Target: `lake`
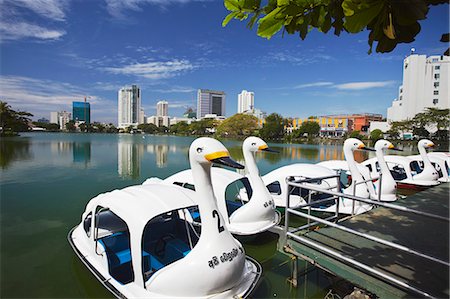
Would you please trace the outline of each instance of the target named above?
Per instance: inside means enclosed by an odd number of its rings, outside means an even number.
[[[67,235],[70,229],[79,223],[86,204],[93,197],[101,193],[141,183],[150,177],[164,178],[189,167],[188,148],[194,138],[188,137],[118,134],[23,133],[20,137],[0,139],[1,260],[0,297],[91,298],[112,297],[75,255],[67,241]],[[252,297],[257,298],[279,297],[284,298],[323,298],[330,289],[345,292],[349,289],[348,283],[309,266],[304,262],[299,262],[299,286],[295,289],[288,284],[287,279],[290,274],[290,265],[287,257],[277,251],[277,235],[267,232],[252,238],[240,239],[249,255],[257,259],[263,266],[263,277]],[[281,166],[297,162],[314,163],[319,161],[343,158],[342,145],[268,144],[281,153],[277,154],[263,153],[257,155],[257,162],[262,175]],[[223,141],[234,159],[243,163],[240,141]],[[360,151],[355,154],[358,161],[366,159],[368,153]]]

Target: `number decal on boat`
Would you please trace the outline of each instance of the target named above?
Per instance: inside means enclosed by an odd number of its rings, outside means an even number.
[[[217,210],[213,210],[212,214],[214,219],[217,215],[217,224],[219,233],[223,232],[224,231],[224,227],[222,226],[220,222],[220,218],[219,214]]]

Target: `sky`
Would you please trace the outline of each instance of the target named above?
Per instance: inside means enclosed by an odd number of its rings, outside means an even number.
[[[243,90],[253,91],[255,95],[255,107],[270,114],[276,112],[285,117],[301,117],[349,113],[379,113],[386,116],[386,110],[397,96],[402,80],[403,59],[415,48],[416,54],[441,55],[448,45],[439,41],[442,34],[449,31],[449,4],[432,6],[426,20],[420,21],[421,31],[413,43],[398,45],[392,53],[368,55],[367,30],[357,34],[342,33],[340,37],[312,30],[303,42],[298,35],[278,34],[269,40],[256,36],[256,28],[248,29],[245,21],[232,20],[225,28],[221,24],[227,13],[222,0],[0,0],[0,99],[7,102],[13,109],[34,113],[33,121],[43,117],[49,119],[52,111],[72,111],[72,101],[83,101],[85,97],[91,104],[91,120],[117,124],[117,93],[121,87],[137,84],[141,89],[143,108],[147,117],[156,114],[156,103],[161,100],[169,101],[169,116],[181,116],[189,106],[196,109],[196,96],[198,88],[224,91],[226,95],[226,115],[231,116],[237,112],[238,94]]]

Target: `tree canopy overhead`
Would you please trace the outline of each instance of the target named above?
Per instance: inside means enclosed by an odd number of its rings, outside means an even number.
[[[309,32],[314,28],[321,32],[326,33],[333,29],[335,35],[339,36],[342,32],[357,33],[367,29],[370,33],[368,37],[369,53],[371,53],[374,42],[377,42],[376,51],[383,53],[392,51],[399,43],[408,43],[414,41],[416,35],[420,32],[421,28],[418,21],[426,19],[430,5],[449,3],[444,0],[267,0],[262,5],[261,0],[224,0],[225,7],[230,11],[221,24],[225,27],[232,19],[245,20],[249,18],[248,27],[252,28],[257,23],[257,35],[269,39],[282,29],[289,34],[298,33],[303,41]]]

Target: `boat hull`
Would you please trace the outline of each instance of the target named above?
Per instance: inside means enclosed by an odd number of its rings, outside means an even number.
[[[165,296],[162,294],[157,294],[148,292],[143,288],[139,294],[132,292],[130,294],[126,294],[117,289],[113,284],[109,282],[111,278],[106,278],[91,264],[83,253],[79,250],[74,242],[72,235],[77,226],[74,226],[69,232],[67,238],[70,245],[75,253],[78,257],[98,280],[101,284],[117,298],[125,299],[126,298],[186,298],[236,298],[246,298],[250,296],[256,287],[261,276],[262,272],[262,266],[254,259],[248,256],[245,257],[245,264],[246,270],[245,281],[243,281],[230,290],[223,293],[208,295],[210,296],[182,297]],[[133,290],[137,290],[135,286]]]

